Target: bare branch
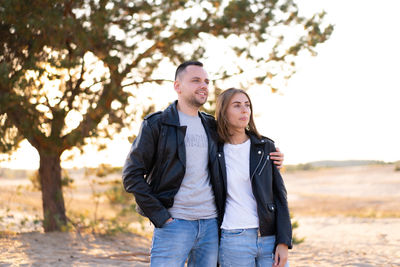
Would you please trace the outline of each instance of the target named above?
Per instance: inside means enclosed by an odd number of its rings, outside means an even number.
[[[145,58],[147,58],[158,48],[162,48],[164,45],[162,41],[156,40],[155,39],[155,43],[149,48],[144,52],[139,55],[132,63],[128,65],[122,73],[121,72],[122,77],[126,77],[134,67],[137,67],[141,60]]]
[[[86,91],[92,87],[98,84],[105,83],[103,82],[110,81],[110,79],[108,78],[104,79],[102,79],[96,82],[85,88],[85,92]]]
[[[148,83],[153,83],[153,82],[157,83],[170,82],[174,82],[173,80],[163,79],[151,79],[149,80],[145,80],[138,82],[140,81],[132,82],[127,84],[121,85],[121,87],[125,87],[133,85],[138,85]]]

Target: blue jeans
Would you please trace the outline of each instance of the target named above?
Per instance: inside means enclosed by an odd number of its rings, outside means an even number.
[[[151,267],[160,267],[164,266],[169,267],[173,267],[184,266],[186,259],[188,259],[187,266],[209,267],[214,267],[217,265],[218,255],[218,228],[217,219],[208,219],[192,220],[174,219],[174,220],[166,224],[161,228],[155,228],[153,236],[151,252]]]
[[[248,267],[252,266],[263,267],[269,267],[273,265],[274,261],[274,256],[275,236],[258,236],[258,228],[252,228],[250,229],[242,229],[228,230],[222,229],[219,252],[219,262],[222,267],[244,266]],[[286,263],[285,267],[289,267],[289,263]]]

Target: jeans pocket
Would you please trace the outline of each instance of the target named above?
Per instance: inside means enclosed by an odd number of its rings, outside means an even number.
[[[162,227],[163,228],[168,226],[172,224],[177,220],[173,218],[172,219],[172,220],[168,222],[167,223],[166,221]]]
[[[228,237],[231,236],[239,236],[245,233],[246,229],[222,229],[221,232],[222,235],[224,236],[224,235]]]

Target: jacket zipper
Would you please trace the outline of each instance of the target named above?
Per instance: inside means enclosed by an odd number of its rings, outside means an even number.
[[[257,165],[253,172],[253,173],[250,178],[251,182],[255,174],[257,169],[261,163],[264,155],[264,151],[262,149],[262,152],[260,160]]]
[[[268,154],[266,160],[261,168],[261,169],[258,174],[258,175],[262,175],[261,174],[264,168],[269,160],[269,156]]]

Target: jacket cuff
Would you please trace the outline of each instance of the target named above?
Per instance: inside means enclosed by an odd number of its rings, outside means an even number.
[[[171,219],[171,216],[168,211],[167,209],[163,209],[165,210],[161,211],[156,215],[151,218],[149,218],[152,223],[153,223],[156,228],[161,228],[170,217]]]
[[[276,248],[279,244],[286,244],[288,247],[288,249],[292,249],[293,248],[292,239],[290,238],[291,239],[285,238],[279,238],[281,239],[277,239],[275,245],[275,250]]]

